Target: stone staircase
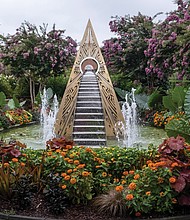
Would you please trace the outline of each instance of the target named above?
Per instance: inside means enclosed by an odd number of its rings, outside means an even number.
[[[94,147],[105,146],[106,144],[106,135],[105,131],[104,118],[102,106],[100,93],[98,83],[96,76],[93,71],[89,71],[85,72],[81,80],[80,86],[78,94],[76,108],[75,113],[75,117],[73,129],[73,139],[76,145],[81,146],[87,146]]]

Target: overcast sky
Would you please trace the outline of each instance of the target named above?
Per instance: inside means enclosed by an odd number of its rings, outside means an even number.
[[[103,40],[108,39],[114,35],[110,32],[109,23],[111,16],[137,15],[140,11],[143,15],[154,16],[156,13],[161,12],[166,13],[174,10],[178,7],[174,4],[174,0],[0,0],[0,34],[6,35],[9,33],[14,34],[16,29],[20,26],[22,22],[27,21],[38,26],[44,23],[48,24],[49,30],[55,22],[57,29],[62,29],[66,30],[65,35],[71,37],[78,42],[81,41],[88,19],[90,18],[99,43],[101,45]],[[159,16],[158,18],[161,20],[166,16]]]

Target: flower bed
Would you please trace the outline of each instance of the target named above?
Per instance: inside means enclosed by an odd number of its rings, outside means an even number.
[[[178,136],[177,138],[170,138],[166,140],[160,145],[158,149],[150,145],[147,149],[110,147],[96,149],[73,146],[73,142],[65,140],[65,138],[53,139],[47,142],[47,150],[31,150],[19,142],[7,143],[1,142],[0,147],[1,160],[0,167],[0,198],[12,201],[17,201],[17,209],[27,209],[31,204],[31,198],[37,193],[43,197],[49,211],[57,215],[64,212],[69,204],[88,204],[91,200],[101,213],[109,213],[114,216],[129,216],[144,217],[154,213],[162,214],[171,213],[180,207],[185,207],[190,205],[189,194],[190,172],[190,146],[186,144],[184,139]]]

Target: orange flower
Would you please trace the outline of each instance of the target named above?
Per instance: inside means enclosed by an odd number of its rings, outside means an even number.
[[[160,192],[160,197],[163,197],[164,196],[164,192]]]
[[[62,185],[61,187],[62,189],[66,189],[68,187],[66,185]]]
[[[82,174],[82,176],[86,177],[89,176],[89,172],[85,171],[83,171]]]
[[[14,163],[18,162],[18,159],[17,158],[12,158],[12,162],[16,162]]]
[[[128,188],[131,190],[137,189],[136,188],[136,184],[133,182],[129,184]]]
[[[114,182],[119,182],[119,179],[118,178],[114,178]]]
[[[70,180],[71,177],[68,175],[67,174],[64,178],[64,180],[67,180],[65,181]]]
[[[75,184],[77,182],[76,178],[71,178],[70,181],[71,184]]]
[[[132,201],[134,197],[133,194],[127,194],[126,196],[126,200],[130,201],[131,199]]]
[[[65,173],[61,173],[61,176],[64,177],[68,174]]]
[[[177,203],[177,199],[173,198],[172,199],[172,203],[175,204]]]
[[[134,175],[132,174],[134,174],[134,170],[130,170],[129,173],[130,174]]]
[[[104,171],[102,174],[103,177],[106,177],[107,175],[106,171],[105,173]]]
[[[121,184],[120,186],[116,186],[115,189],[117,192],[121,192],[123,190],[123,186]]]
[[[47,152],[47,155],[50,156],[52,155],[52,152]]]
[[[21,167],[24,167],[25,165],[26,164],[22,162],[20,163]]]
[[[24,153],[22,153],[22,156],[24,157],[28,156]]]
[[[170,183],[175,183],[176,182],[176,178],[174,177],[170,177],[169,180]]]
[[[4,166],[5,167],[9,167],[10,166],[8,162],[7,164],[5,161]]]
[[[149,163],[153,163],[151,162],[153,161],[149,160],[145,163],[148,165]]]
[[[139,173],[138,175],[137,173],[134,177],[135,180],[139,179],[140,177]]]
[[[73,163],[73,159],[69,159],[68,162],[69,163]]]
[[[67,171],[68,175],[69,174],[73,172],[73,171],[74,170],[70,169],[68,170]]]
[[[60,153],[62,157],[65,157],[66,156],[66,152],[62,152]]]
[[[68,157],[63,159],[65,160],[63,161],[67,161],[70,160]]]
[[[123,186],[126,182],[126,180],[122,180],[121,184],[122,182]]]
[[[79,163],[79,160],[74,160],[74,164],[77,165],[79,165],[80,161]]]
[[[61,151],[62,150],[58,149],[57,148],[56,153],[60,153]]]
[[[86,152],[92,152],[92,149],[88,147],[87,149],[86,147]]]
[[[130,173],[128,171],[124,171],[123,174],[125,176],[126,176]]]
[[[66,145],[66,149],[72,149],[72,145]]]
[[[77,170],[77,168],[75,168],[74,167],[73,172],[76,172]]]
[[[147,191],[146,194],[148,196],[152,195],[151,194],[151,191]]]
[[[85,164],[80,164],[76,167],[79,169],[81,169],[85,167]]]
[[[171,164],[172,169],[173,168],[179,166],[177,162],[175,162]]]
[[[100,165],[96,165],[95,168],[100,168]]]

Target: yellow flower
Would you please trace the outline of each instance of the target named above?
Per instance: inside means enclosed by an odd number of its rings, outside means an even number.
[[[89,174],[89,172],[85,171],[83,171],[82,174],[82,176],[87,177]]]
[[[152,195],[151,194],[151,191],[147,191],[146,194],[148,196]]]
[[[160,192],[160,197],[163,197],[164,196],[164,192]]]
[[[103,177],[106,177],[107,175],[106,171],[105,173],[104,171],[102,174]]]

